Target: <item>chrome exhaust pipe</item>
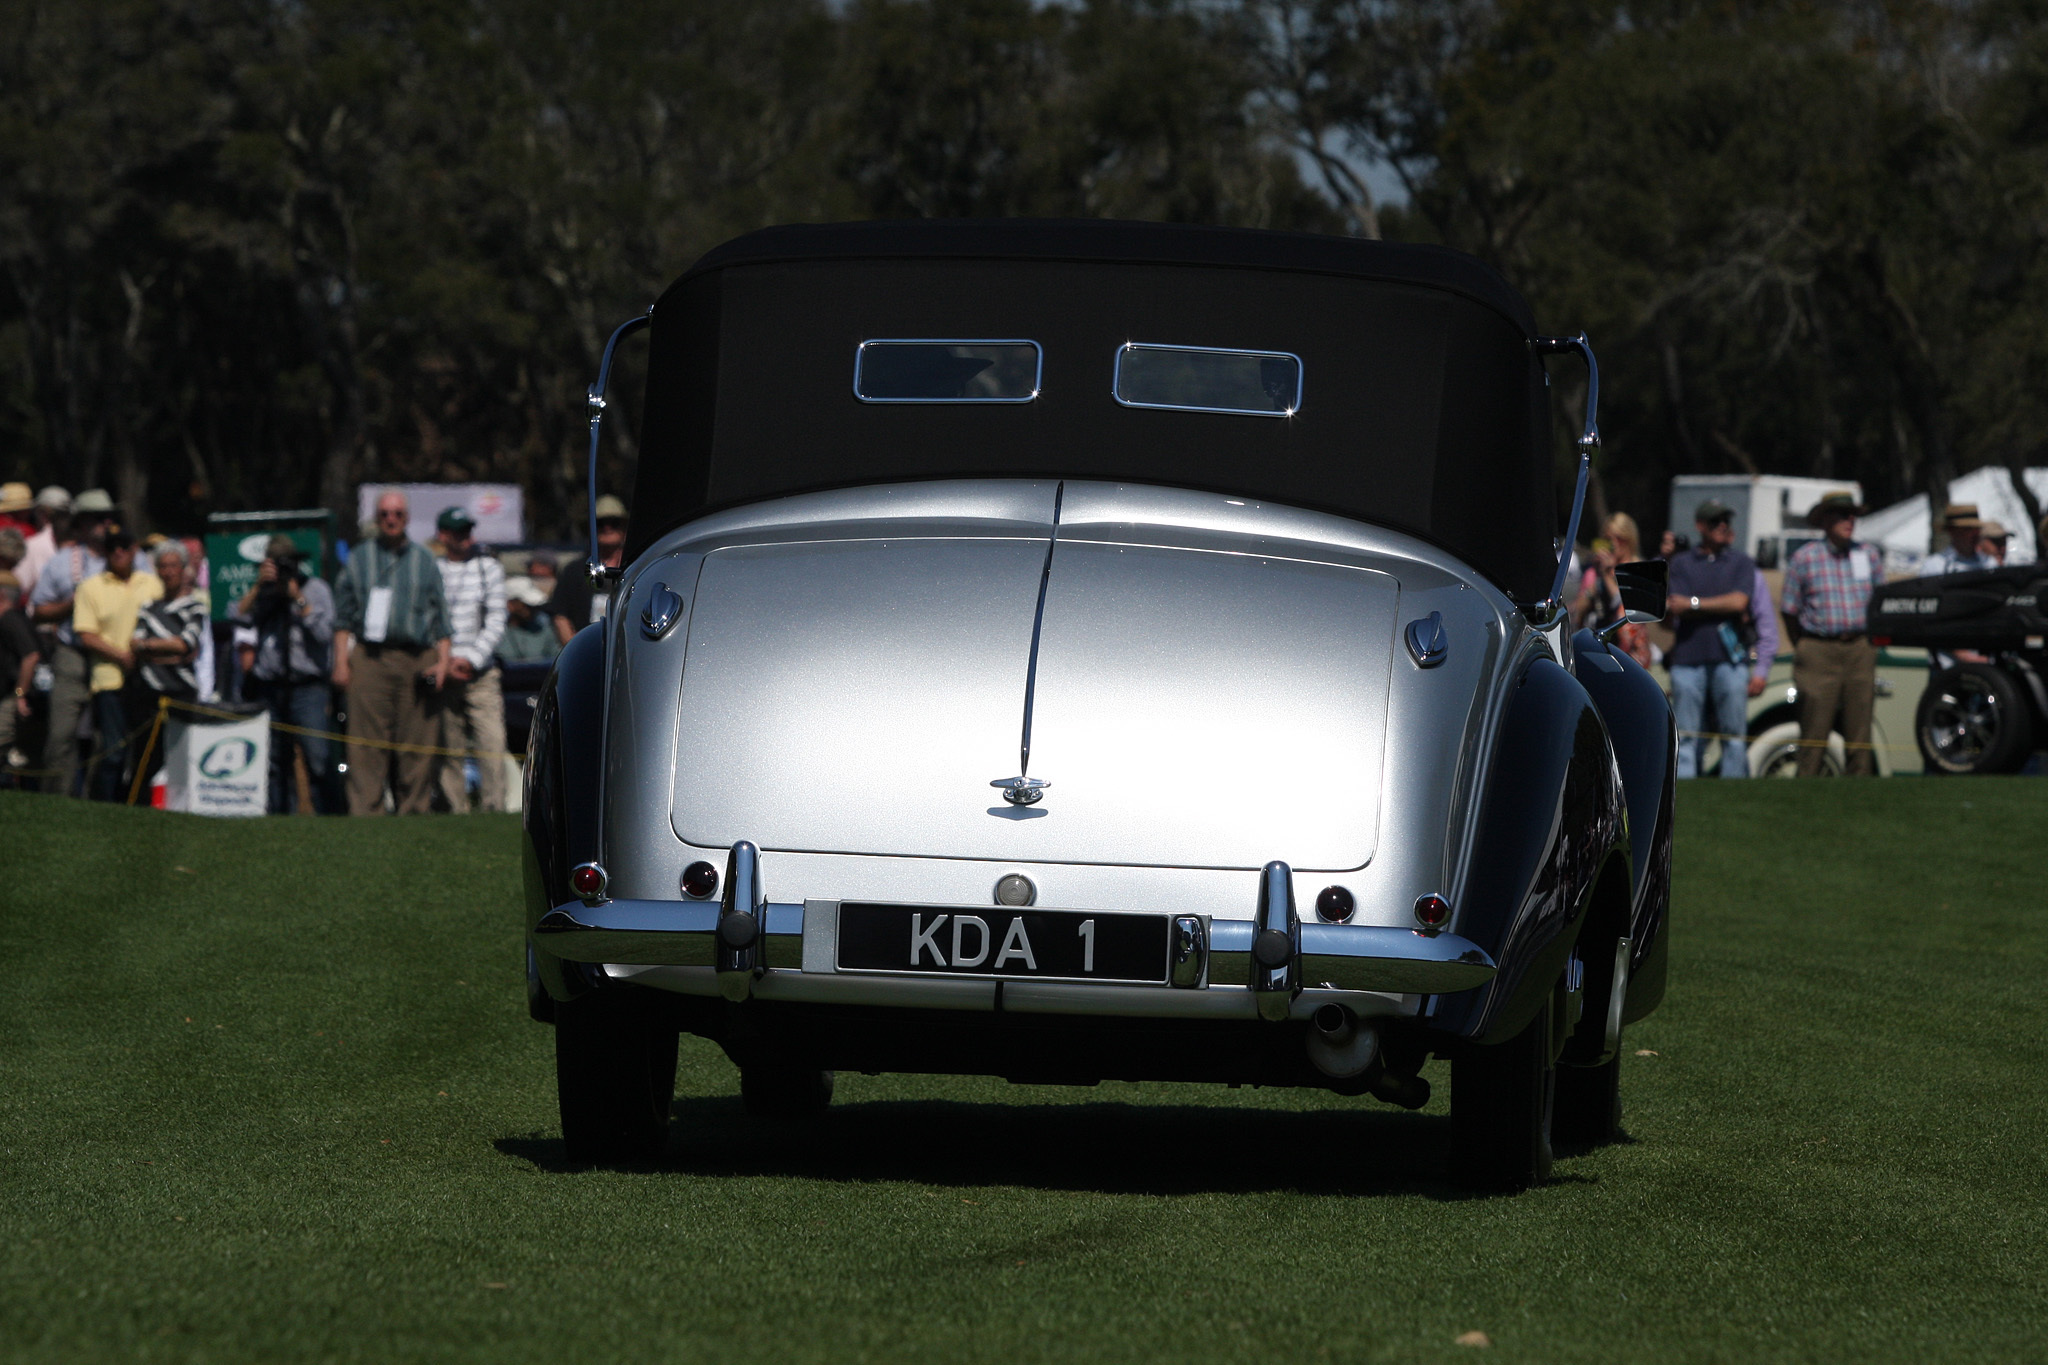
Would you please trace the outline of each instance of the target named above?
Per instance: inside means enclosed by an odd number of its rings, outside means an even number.
[[[1309,1059],[1319,1072],[1334,1079],[1349,1079],[1363,1074],[1379,1060],[1379,1042],[1377,1030],[1373,1026],[1359,1022],[1349,1009],[1335,1004],[1324,1004],[1313,1013],[1310,1028],[1305,1035]]]

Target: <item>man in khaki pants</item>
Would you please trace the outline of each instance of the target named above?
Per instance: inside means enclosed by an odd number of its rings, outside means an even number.
[[[407,538],[408,508],[404,495],[388,491],[376,503],[376,537],[360,542],[336,581],[333,682],[346,690],[349,734],[347,788],[351,815],[381,814],[387,777],[399,815],[430,811],[435,749],[439,747],[440,696],[450,672],[450,626],[440,572],[433,555]]]
[[[1791,558],[1784,578],[1783,607],[1789,633],[1797,642],[1792,680],[1799,693],[1801,736],[1797,776],[1817,777],[1836,714],[1840,710],[1849,776],[1868,776],[1873,770],[1871,735],[1878,651],[1867,635],[1867,606],[1874,587],[1883,581],[1881,555],[1875,546],[1854,540],[1855,519],[1866,512],[1849,491],[1827,493],[1808,513],[1809,524],[1825,529],[1825,539],[1804,544]]]
[[[439,563],[452,631],[451,670],[442,705],[441,748],[474,752],[479,775],[478,810],[504,811],[506,790],[504,705],[496,655],[507,621],[506,575],[496,557],[480,551],[474,538],[474,522],[465,508],[447,507],[437,518],[437,536],[445,552]],[[439,785],[450,810],[459,814],[469,809],[464,759],[444,754],[439,762]]]

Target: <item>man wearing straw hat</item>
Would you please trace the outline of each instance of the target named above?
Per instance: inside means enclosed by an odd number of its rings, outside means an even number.
[[[1788,631],[1795,641],[1793,681],[1799,695],[1801,734],[1797,776],[1817,777],[1836,714],[1840,712],[1849,776],[1869,776],[1873,770],[1871,735],[1878,651],[1867,635],[1867,609],[1874,587],[1883,581],[1881,554],[1875,546],[1854,539],[1856,518],[1868,512],[1849,491],[1826,493],[1807,513],[1808,524],[1824,529],[1825,538],[1802,545],[1790,559],[1785,576],[1782,603]]]
[[[1976,503],[1950,504],[1943,510],[1942,523],[1951,543],[1946,549],[1932,553],[1922,561],[1918,572],[1921,577],[1987,570],[1998,566],[1983,552],[1981,541],[1983,524]]]
[[[25,539],[40,529],[33,515],[34,499],[29,485],[24,482],[8,482],[0,485],[0,529],[12,527],[20,531]]]
[[[69,491],[51,484],[35,495],[32,515],[39,528],[27,538],[26,554],[15,572],[20,581],[24,603],[34,590],[43,566],[56,555],[60,535],[69,535],[73,508]]]

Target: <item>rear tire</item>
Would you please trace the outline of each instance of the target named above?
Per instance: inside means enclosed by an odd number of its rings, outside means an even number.
[[[1994,665],[1965,663],[1932,676],[1916,710],[1915,734],[1929,774],[1973,775],[2014,772],[2023,766],[2033,747],[2033,724],[2027,701],[2016,681],[2004,670]]]
[[[781,1065],[759,1064],[741,1068],[741,1094],[747,1110],[756,1117],[777,1120],[800,1120],[816,1116],[826,1109],[833,1095],[835,1077],[832,1071]]]
[[[1530,1023],[1516,1037],[1495,1045],[1474,1045],[1454,1058],[1452,1070],[1452,1142],[1458,1177],[1475,1189],[1513,1191],[1538,1186],[1550,1177],[1553,1159],[1552,1130],[1557,1092],[1553,1015],[1556,1005],[1553,991]]]
[[[666,1150],[678,1055],[678,1029],[660,1019],[638,990],[602,989],[555,1006],[556,1054],[559,1108],[566,1151],[573,1162],[646,1161],[660,1157]]]
[[[1559,1144],[1577,1148],[1590,1148],[1613,1143],[1621,1134],[1622,1104],[1619,1085],[1620,1053],[1603,1065],[1592,1067],[1560,1067],[1557,1073],[1553,1136]]]

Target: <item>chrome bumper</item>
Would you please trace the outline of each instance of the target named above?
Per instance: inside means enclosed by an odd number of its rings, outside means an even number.
[[[1267,1018],[1285,1018],[1303,991],[1327,990],[1415,995],[1444,994],[1483,985],[1495,975],[1496,963],[1476,945],[1452,933],[1427,934],[1403,928],[1293,921],[1286,931],[1287,957],[1274,964],[1255,952],[1262,929],[1258,921],[1185,917],[1201,927],[1176,949],[1192,956],[1175,964],[1176,983],[1153,986],[1067,984],[1056,988],[1076,1009],[1097,991],[1109,1013],[1153,1013],[1142,1004],[1152,998],[1163,1016],[1216,1011],[1186,1009],[1195,994],[1223,993],[1256,1001]],[[935,1000],[959,982],[992,986],[993,978],[937,974],[874,976],[835,969],[837,902],[760,903],[753,942],[738,948],[719,932],[721,919],[733,912],[710,902],[607,900],[562,904],[543,916],[533,930],[537,946],[562,959],[608,965],[707,969],[716,976],[720,993],[737,1000],[751,994],[796,998],[795,979],[885,983],[894,997],[930,991]],[[1004,979],[1011,991],[1031,983],[1028,978]],[[785,989],[761,989],[772,978]]]

